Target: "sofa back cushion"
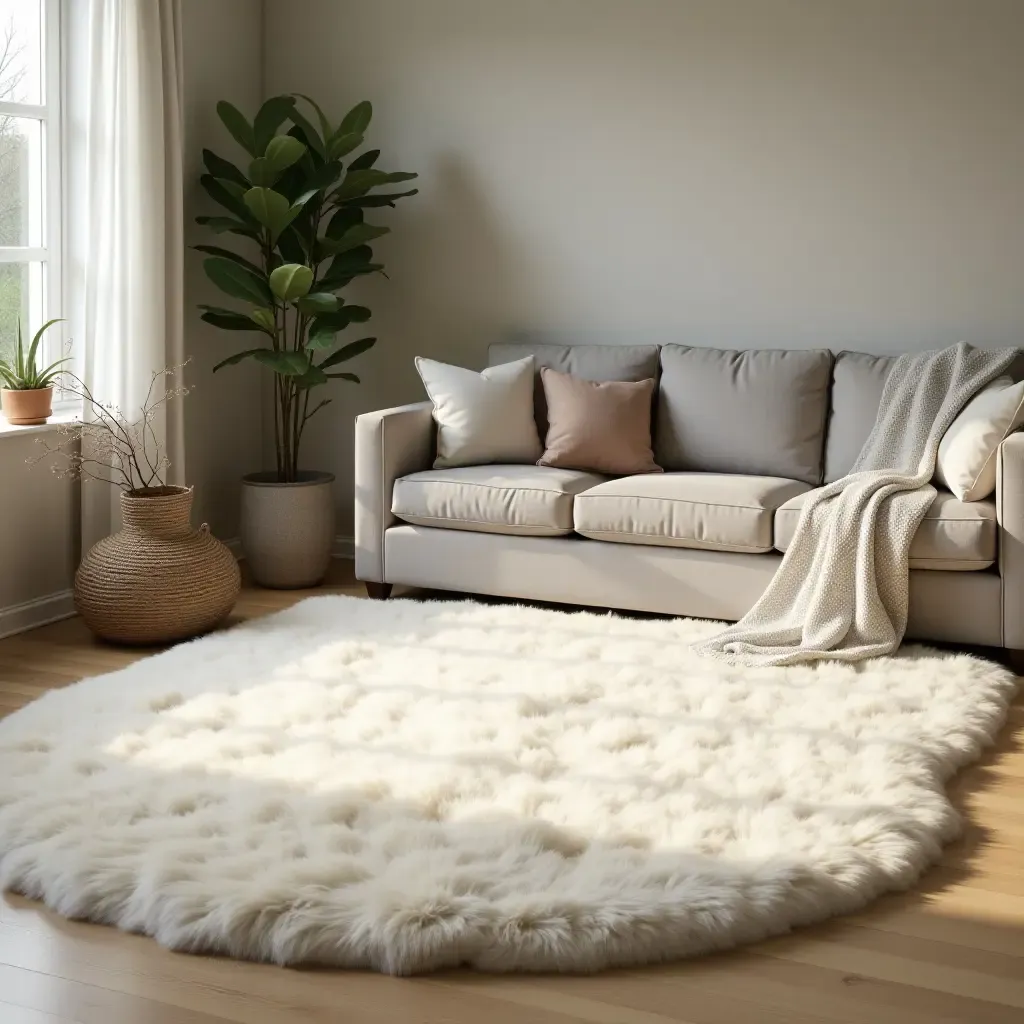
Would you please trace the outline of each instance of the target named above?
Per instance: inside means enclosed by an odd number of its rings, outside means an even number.
[[[886,379],[896,357],[843,351],[837,355],[834,363],[830,413],[825,452],[825,482],[831,482],[845,476],[851,469],[874,425]]]
[[[637,382],[657,377],[659,348],[655,345],[621,346],[611,345],[566,345],[526,342],[503,342],[491,344],[487,353],[490,367],[533,355],[536,367],[535,394],[536,419],[542,442],[545,438],[548,425],[546,403],[539,370],[544,367],[594,382],[626,381]]]
[[[828,351],[772,350],[736,351],[668,345],[662,348],[654,448],[656,461],[666,470],[746,474],[794,479],[813,485],[820,484],[832,356]]]

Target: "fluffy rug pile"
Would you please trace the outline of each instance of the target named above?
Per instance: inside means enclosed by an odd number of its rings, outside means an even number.
[[[63,913],[153,935],[171,948],[290,963],[322,963],[408,974],[462,963],[486,970],[590,970],[683,957],[746,942],[862,906],[882,891],[910,886],[959,828],[942,782],[992,740],[1015,684],[1010,673],[981,659],[907,647],[897,656],[860,663],[746,669],[699,657],[689,647],[722,626],[688,620],[646,621],[509,606],[322,598],[50,694],[0,723],[0,882]]]

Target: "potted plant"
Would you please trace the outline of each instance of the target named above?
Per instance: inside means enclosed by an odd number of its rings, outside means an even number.
[[[36,357],[40,343],[46,330],[61,319],[57,318],[48,321],[37,331],[26,354],[23,343],[21,323],[19,318],[17,332],[17,342],[13,361],[0,359],[0,406],[9,423],[16,425],[37,425],[45,423],[52,413],[52,400],[55,381],[61,376],[60,367],[69,359],[63,358],[42,369],[37,368]]]
[[[267,99],[251,123],[229,102],[218,103],[217,112],[225,127],[251,158],[245,171],[209,150],[202,151],[206,171],[199,181],[210,197],[224,209],[226,215],[197,217],[198,224],[245,239],[255,250],[252,260],[226,248],[203,244],[205,274],[225,294],[243,304],[243,309],[203,306],[202,319],[220,329],[260,334],[260,342],[219,361],[214,371],[252,358],[273,371],[276,469],[243,477],[241,540],[254,581],[269,587],[299,587],[320,583],[328,568],[333,537],[332,474],[300,468],[300,446],[307,423],[332,400],[313,401],[313,390],[335,379],[359,384],[359,378],[341,365],[371,348],[377,340],[370,336],[340,344],[338,334],[372,316],[368,307],[346,303],[340,294],[355,278],[382,271],[369,244],[390,229],[365,222],[365,211],[390,206],[418,190],[379,193],[378,189],[417,177],[411,172],[386,172],[375,167],[380,150],[368,150],[344,163],[362,145],[373,113],[369,101],[355,105],[336,126],[309,97],[288,95]],[[316,124],[299,109],[299,98],[309,105]]]
[[[88,386],[74,374],[65,372],[61,390],[77,399],[89,419],[58,425],[55,443],[51,432],[37,438],[44,452],[33,461],[48,461],[57,476],[93,483],[109,484],[120,489],[122,529],[94,544],[84,555],[74,578],[75,608],[95,634],[108,641],[129,644],[165,644],[202,634],[218,626],[229,614],[241,589],[238,565],[230,550],[212,535],[205,523],[196,530],[191,526],[192,487],[168,485],[166,473],[169,464],[155,426],[165,404],[188,395],[188,387],[168,387],[168,380],[183,368],[175,367],[156,372],[136,417],[129,419],[119,407],[97,400]]]

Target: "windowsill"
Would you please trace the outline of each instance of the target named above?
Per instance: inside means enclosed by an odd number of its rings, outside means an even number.
[[[0,439],[7,437],[22,436],[43,433],[73,422],[80,417],[79,411],[73,408],[56,410],[45,424],[22,426],[10,424],[4,416],[0,413]]]

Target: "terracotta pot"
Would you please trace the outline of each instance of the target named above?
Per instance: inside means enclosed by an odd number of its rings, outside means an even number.
[[[314,586],[322,582],[330,563],[334,532],[333,474],[317,472],[302,472],[295,483],[281,483],[274,472],[252,473],[243,478],[241,513],[241,537],[243,549],[253,580],[263,587],[286,589]]]
[[[16,390],[0,389],[0,404],[4,415],[11,425],[35,425],[44,424],[52,413],[53,387],[29,390]]]
[[[193,488],[163,487],[126,492],[121,495],[123,530],[96,543],[82,559],[74,583],[74,605],[92,631],[105,640],[130,644],[164,644],[208,632],[228,616],[240,590],[240,572],[235,558],[226,546],[211,535],[206,524],[194,530],[190,523]]]

